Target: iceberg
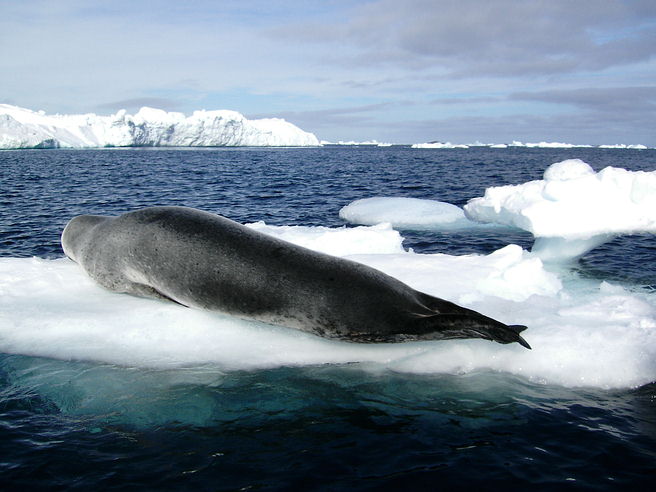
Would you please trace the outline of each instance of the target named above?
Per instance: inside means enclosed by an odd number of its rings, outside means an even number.
[[[556,149],[585,148],[589,148],[593,145],[581,144],[573,144],[561,142],[549,142],[543,141],[535,143],[524,143],[517,141],[513,141],[511,146],[515,147],[538,148]]]
[[[422,143],[412,144],[410,148],[421,149],[454,149],[459,148],[466,149],[470,147],[468,145],[460,144],[453,144],[449,142],[444,143],[440,142],[430,142],[428,143]]]
[[[621,168],[607,167],[597,173],[586,163],[579,159],[569,159],[552,165],[545,171],[543,180],[536,180],[522,184],[488,188],[484,196],[470,200],[464,208],[467,218],[481,222],[503,224],[521,228],[532,233],[536,239],[532,251],[544,260],[553,261],[573,260],[619,235],[643,233],[656,233],[656,172],[630,171]]]
[[[343,146],[361,146],[384,147],[390,147],[396,144],[385,142],[379,142],[375,140],[359,141],[352,141],[354,140],[347,141],[329,142],[331,141],[322,140],[321,143],[322,145]]]
[[[574,144],[562,142],[549,142],[551,141],[529,142],[525,143],[514,139],[511,143],[487,143],[477,142],[466,144],[454,144],[450,142],[439,142],[417,143],[411,145],[410,147],[416,149],[456,149],[461,148],[465,149],[473,147],[484,147],[498,149],[517,148],[560,149],[587,148],[614,149],[622,149],[645,150],[650,148],[641,144],[618,144],[604,145]]]
[[[37,112],[6,104],[0,104],[0,149],[45,148],[83,148],[149,146],[203,147],[226,146],[320,146],[319,140],[315,136],[282,119],[273,118],[249,120],[238,112],[227,110],[195,111],[190,117],[178,112],[168,112],[158,109],[143,107],[133,116],[122,110],[111,116],[101,116],[94,114],[68,115],[48,115],[41,111]]]
[[[648,147],[644,145],[640,144],[609,144],[605,145],[599,145],[599,148],[612,149],[625,149],[644,150],[648,149]]]
[[[565,149],[578,148],[623,149],[645,150],[650,147],[640,144],[604,144],[596,146],[587,144],[575,144],[559,142],[549,142],[543,141],[535,143],[524,143],[520,141],[514,141],[510,144],[507,144],[506,147],[542,148],[549,149]],[[498,148],[495,144],[490,147]]]

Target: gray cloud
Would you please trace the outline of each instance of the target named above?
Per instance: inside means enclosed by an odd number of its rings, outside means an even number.
[[[279,35],[316,43],[348,46],[340,52],[342,59],[357,65],[393,64],[410,68],[441,67],[454,76],[515,76],[538,75],[600,69],[649,60],[656,54],[656,7],[648,2],[613,0],[588,0],[584,2],[572,2],[568,0],[544,0],[534,1],[500,0],[485,2],[474,0],[405,0],[401,6],[396,0],[377,0],[355,11],[348,21],[331,25],[305,25],[276,31]]]
[[[412,110],[403,117],[397,117],[395,112],[417,104],[400,101],[313,111],[292,111],[284,113],[251,115],[255,117],[280,116],[328,140],[350,139],[365,140],[373,138],[400,143],[412,143],[435,140],[470,143],[476,140],[497,143],[508,143],[514,140],[528,142],[551,141],[593,145],[618,143],[654,145],[653,135],[656,86],[597,89],[558,90],[514,93],[509,96],[469,97],[446,97],[428,102],[436,108],[455,108],[457,112],[431,118],[412,118]],[[519,107],[510,115],[465,115],[464,108],[479,105],[512,103],[514,101],[536,102],[563,106],[562,111],[536,111],[529,113]]]
[[[617,143],[654,145],[653,129],[655,124],[656,106],[656,86],[588,88],[511,93],[508,97],[508,101],[538,102],[560,106],[561,110],[554,114],[550,111],[520,112],[516,114],[499,116],[480,115],[474,116],[449,116],[439,119],[404,121],[401,126],[408,136],[423,133],[426,140],[449,140],[462,143],[476,140],[500,143],[516,140],[528,142],[545,141],[557,141],[580,144],[608,144]],[[380,123],[381,129],[387,125],[391,130],[394,124]]]
[[[655,145],[653,92],[656,43],[656,2],[652,0],[493,0],[332,0],[325,2],[242,0],[183,2],[172,0],[93,2],[80,0],[0,2],[0,51],[5,76],[0,78],[1,101],[50,112],[71,113],[125,109],[132,111],[144,105],[186,112],[198,109],[234,109],[250,116],[280,116],[328,140],[381,140],[405,142],[440,139],[505,141],[509,139],[622,142]]]
[[[400,127],[390,123],[380,123],[376,129],[379,135],[395,134],[399,142],[434,141],[450,141],[456,143],[470,143],[476,140],[491,143],[509,143],[514,140],[526,142],[554,141],[578,144],[588,144],[592,145],[621,143],[653,145],[653,120],[646,118],[634,119],[621,114],[600,119],[599,114],[585,113],[561,115],[522,114],[507,116],[460,116],[429,120],[431,119],[404,121]]]
[[[474,105],[496,103],[502,102],[505,98],[488,96],[471,96],[469,97],[444,97],[431,100],[429,103],[433,105],[442,106],[462,106],[476,104]]]
[[[588,111],[606,113],[610,113],[614,115],[627,114],[633,115],[640,113],[653,119],[656,112],[656,86],[640,86],[638,87],[594,88],[582,88],[570,90],[556,90],[533,92],[519,92],[511,94],[510,98],[516,100],[536,101],[548,103],[570,105]]]
[[[272,114],[249,114],[248,118],[260,118],[279,117],[298,125],[305,129],[316,131],[329,127],[358,126],[370,125],[374,124],[373,114],[398,104],[399,103],[376,103],[373,104],[349,107],[343,107],[320,110],[298,111],[285,111]]]

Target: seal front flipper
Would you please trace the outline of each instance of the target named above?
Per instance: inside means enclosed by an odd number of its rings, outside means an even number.
[[[148,298],[172,302],[184,306],[189,307],[163,294],[154,288],[148,285],[140,283],[132,282],[127,287],[125,293],[140,297]]]

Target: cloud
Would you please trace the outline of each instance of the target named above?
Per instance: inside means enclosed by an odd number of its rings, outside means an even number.
[[[652,0],[494,0],[330,0],[323,2],[240,0],[181,2],[174,0],[117,1],[101,3],[78,0],[0,2],[0,51],[4,75],[0,79],[0,101],[62,114],[125,108],[132,111],[144,105],[189,113],[196,109],[234,109],[250,116],[281,116],[327,140],[383,140],[401,142],[441,139],[441,132],[459,142],[479,139],[504,140],[529,130],[515,123],[545,125],[531,130],[538,139],[556,138],[568,127],[574,137],[586,130],[593,137],[607,124],[608,141],[644,128],[654,128],[653,82],[656,63],[656,3]],[[566,115],[586,128],[571,127],[557,116]],[[653,135],[645,144],[656,145]]]
[[[430,104],[440,106],[452,106],[456,105],[460,106],[471,105],[479,105],[503,102],[504,98],[497,96],[496,97],[490,96],[471,96],[451,97],[447,96],[445,97],[441,97],[430,101]]]
[[[589,111],[614,114],[623,113],[642,113],[653,116],[656,112],[656,86],[639,86],[637,87],[591,88],[584,88],[565,90],[553,90],[534,92],[519,92],[511,94],[510,98],[516,100],[538,101],[547,103],[567,105],[572,106]]]
[[[653,145],[653,130],[655,109],[656,87],[589,88],[512,93],[507,96],[446,95],[423,104],[402,100],[355,106],[345,106],[321,110],[291,111],[269,114],[249,115],[253,117],[280,116],[328,140],[360,140],[375,139],[400,143],[413,143],[436,140],[469,143],[477,140],[496,143],[508,143],[514,140],[529,142],[556,141],[580,144],[595,144],[620,143]],[[557,110],[545,109],[544,105],[555,105]],[[494,114],[498,106],[504,114]],[[481,108],[492,106],[493,112]]]
[[[100,104],[95,107],[99,110],[111,110],[116,111],[121,109],[132,110],[137,110],[144,106],[167,110],[168,111],[176,111],[180,106],[179,102],[168,98],[152,97],[142,97],[138,98],[132,98]]]
[[[278,117],[283,118],[304,128],[319,129],[328,127],[348,125],[352,127],[361,125],[372,124],[375,114],[397,104],[398,103],[376,103],[372,104],[349,107],[343,107],[319,110],[293,111],[285,111],[274,114],[252,114],[248,116],[251,118],[261,118]]]
[[[393,122],[380,122],[373,128],[379,135],[394,134],[397,142],[415,143],[425,141],[449,141],[455,143],[471,143],[477,140],[490,143],[509,143],[515,140],[526,142],[552,141],[579,144],[588,144],[592,145],[621,143],[653,145],[653,136],[652,125],[645,124],[650,120],[642,119],[634,120],[621,114],[603,119],[591,113],[576,113],[566,115],[519,114],[506,116],[457,116],[438,119],[423,119],[402,121],[402,125],[397,125]]]
[[[186,102],[185,111],[193,110],[199,93],[220,93],[242,88],[249,90],[261,89],[265,83],[282,85],[283,56],[275,57],[275,49],[268,40],[259,35],[260,24],[271,21],[271,16],[280,14],[267,9],[257,18],[259,2],[196,2],[190,3],[169,1],[92,3],[78,0],[63,0],[56,2],[26,0],[21,2],[0,2],[0,52],[2,56],[3,76],[0,82],[0,94],[28,107],[37,107],[56,112],[85,112],[100,106],[111,108],[112,101],[137,99],[145,96]],[[193,88],[183,81],[190,79],[197,81]]]
[[[498,0],[491,2],[472,0],[405,0],[401,6],[397,0],[377,0],[354,10],[345,22],[328,25],[299,25],[277,30],[278,35],[303,41],[344,47],[342,60],[351,64],[403,66],[412,69],[442,67],[453,76],[515,76],[538,75],[600,69],[649,60],[656,54],[656,8],[648,2],[613,0],[589,0],[585,2],[572,2],[568,0],[540,0],[536,1]]]

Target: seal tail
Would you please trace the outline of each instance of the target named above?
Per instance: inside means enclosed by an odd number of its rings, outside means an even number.
[[[437,314],[428,318],[423,322],[428,326],[432,325],[433,333],[428,338],[482,338],[502,344],[518,343],[528,349],[532,348],[520,334],[520,333],[528,328],[524,325],[507,325],[471,310],[468,314]]]
[[[441,299],[424,294],[422,299],[428,312],[418,315],[417,328],[421,338],[427,339],[472,338],[482,338],[503,344],[507,344],[516,342],[530,350],[530,346],[520,333],[528,328],[523,325],[507,325],[475,311]]]

